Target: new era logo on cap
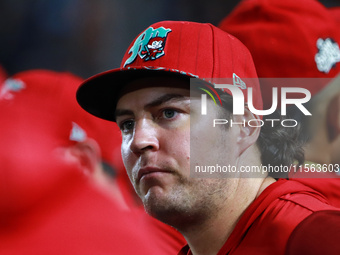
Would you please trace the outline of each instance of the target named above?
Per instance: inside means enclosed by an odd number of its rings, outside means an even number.
[[[234,73],[233,74],[233,84],[238,87],[242,89],[246,89],[247,87],[245,82],[244,81],[243,82],[241,78]]]

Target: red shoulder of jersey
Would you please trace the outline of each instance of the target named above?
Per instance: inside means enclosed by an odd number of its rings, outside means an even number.
[[[340,237],[340,211],[328,210],[323,211],[319,211],[312,214],[303,220],[294,230],[289,238],[285,255],[298,255],[302,254],[315,255],[336,255],[340,254],[340,247],[339,243]]]
[[[304,167],[305,168],[300,168],[298,172],[292,173],[290,179],[294,180],[303,184],[319,192],[326,197],[330,204],[336,207],[340,207],[340,180],[339,169],[339,165],[323,165],[315,163],[309,162],[310,168]],[[323,172],[326,170],[328,172]],[[328,171],[331,170],[332,172]]]

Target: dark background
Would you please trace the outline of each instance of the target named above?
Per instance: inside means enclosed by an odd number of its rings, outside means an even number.
[[[212,23],[216,25],[238,4],[238,0],[120,0],[0,0],[0,62],[10,75],[20,71],[35,68],[41,68],[59,71],[70,71],[84,78],[91,76],[99,72],[118,67],[125,51],[134,37],[152,23],[163,20],[183,20]],[[340,0],[323,0],[322,3],[328,7],[340,5]]]

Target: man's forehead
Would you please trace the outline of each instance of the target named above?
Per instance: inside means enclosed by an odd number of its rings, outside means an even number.
[[[119,116],[126,115],[133,115],[133,111],[137,111],[141,110],[152,109],[153,107],[157,107],[170,102],[185,102],[186,105],[190,100],[190,90],[179,86],[171,87],[165,87],[161,84],[157,86],[145,86],[139,87],[139,83],[137,88],[133,87],[128,91],[121,95],[117,103],[115,113],[115,119]]]
[[[163,92],[169,91],[174,88],[179,88],[186,89],[190,90],[190,83],[189,79],[181,79],[180,77],[164,76],[158,77],[154,77],[150,76],[152,77],[145,77],[136,79],[126,84],[120,93],[119,98],[128,93],[135,91],[138,93],[138,90],[141,90],[147,88],[153,88],[160,87],[165,91]]]
[[[148,108],[157,106],[162,105],[169,102],[177,102],[190,100],[190,90],[185,88],[156,86],[154,87],[147,86],[149,87],[145,87],[133,90],[124,94],[119,98],[116,106],[116,110],[133,107],[138,108]]]

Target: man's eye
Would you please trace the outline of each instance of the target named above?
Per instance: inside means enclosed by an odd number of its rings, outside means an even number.
[[[163,110],[163,117],[169,119],[175,117],[177,113],[177,111],[170,109],[167,109]]]
[[[133,129],[134,127],[134,121],[131,120],[127,120],[120,124],[120,128],[123,132],[127,132]]]

